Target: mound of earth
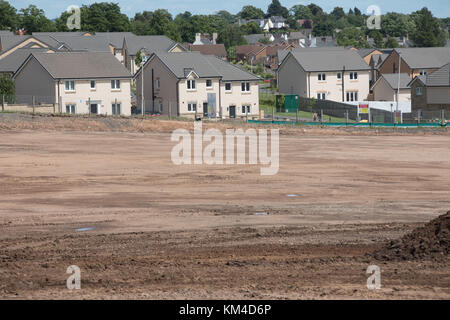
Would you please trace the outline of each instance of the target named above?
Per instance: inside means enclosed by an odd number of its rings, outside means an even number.
[[[446,258],[450,251],[450,211],[445,214],[438,217],[432,220],[423,226],[415,229],[410,233],[399,239],[391,241],[380,250],[374,252],[373,257],[378,260],[407,260],[430,259],[439,259]]]

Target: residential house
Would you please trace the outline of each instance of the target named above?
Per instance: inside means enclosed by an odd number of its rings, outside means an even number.
[[[313,20],[311,19],[298,19],[297,22],[301,28],[310,29],[312,30],[313,26]]]
[[[27,58],[33,53],[41,53],[46,52],[50,53],[55,52],[51,49],[47,48],[19,48],[12,54],[8,55],[2,59],[0,59],[0,75],[8,74],[11,78]]]
[[[216,44],[218,34],[215,32],[211,34],[213,35],[211,37],[209,33],[200,34],[202,33],[196,33],[195,38],[193,45],[207,45]]]
[[[413,113],[419,110],[426,111],[436,111],[444,109],[448,112],[450,111],[450,63],[448,63],[443,66],[432,73],[425,75],[416,76],[413,80],[410,81],[409,85],[411,89],[411,99],[412,103],[411,108]]]
[[[267,53],[267,46],[262,44],[256,44],[254,45],[241,45],[236,47],[236,60],[239,61],[244,61],[249,63],[253,65],[257,65],[259,63],[265,64]]]
[[[246,35],[242,36],[247,40],[247,42],[249,45],[260,44],[263,39],[271,42],[275,39],[272,34],[268,33],[263,33],[265,34],[254,34]]]
[[[23,48],[47,48],[56,49],[49,44],[33,36],[28,35],[22,36],[24,35],[0,35],[0,60],[14,52],[18,49]]]
[[[399,61],[400,63],[400,73],[407,73],[411,79],[415,78],[416,76],[428,74],[438,69],[450,61],[450,48],[442,47],[432,47],[428,48],[395,48],[383,62],[379,67],[378,70],[380,74],[393,73],[399,73]]]
[[[341,49],[330,50],[308,49],[296,49],[290,51],[282,61],[277,71],[277,78],[279,91],[283,94],[297,94],[303,97],[345,102],[346,101],[360,101],[367,100],[369,92],[369,76],[370,68],[356,51]]]
[[[202,53],[200,54],[209,55],[213,55],[221,59],[226,60],[227,58],[227,52],[225,48],[224,44],[208,44],[200,45],[186,44],[184,45],[188,50],[192,51],[196,51]]]
[[[244,25],[250,22],[255,22],[264,32],[268,32],[272,29],[282,29],[287,27],[286,19],[280,16],[272,16],[272,17],[265,19],[238,19],[237,24],[238,26]]]
[[[131,115],[131,82],[132,76],[126,68],[109,52],[56,52],[54,53],[31,53],[14,75],[16,97],[17,103],[58,104],[60,112],[74,114]]]
[[[371,85],[379,78],[379,67],[387,57],[388,57],[389,53],[382,53],[380,54],[372,54],[370,60],[369,65],[371,69],[370,77],[370,81]]]
[[[153,54],[134,76],[136,82],[138,107],[142,110],[143,104],[146,111],[168,114],[175,116],[192,117],[231,118],[251,116],[256,117],[259,113],[258,82],[260,78],[214,56],[208,56],[195,52],[164,53],[160,52]]]
[[[154,35],[152,36],[138,36],[134,37],[124,38],[123,49],[123,57],[125,65],[129,71],[134,75],[137,71],[139,66],[136,63],[136,58],[139,52],[141,55],[143,63],[150,57],[152,53],[157,52],[180,52],[188,50],[180,44],[170,39],[166,36],[162,35]]]
[[[290,51],[299,51],[301,52],[306,50],[309,51],[323,51],[348,50],[343,47],[327,47],[319,48],[315,47],[309,48],[311,47],[305,48],[302,47],[298,48],[293,46],[288,48],[279,50],[277,52],[277,60],[278,66],[279,66]]]
[[[411,79],[407,73],[401,73],[399,78],[399,74],[382,74],[380,78],[374,83],[371,89],[373,92],[373,101],[397,101],[397,96],[399,102],[406,102],[411,101],[411,91],[409,86],[408,86]]]

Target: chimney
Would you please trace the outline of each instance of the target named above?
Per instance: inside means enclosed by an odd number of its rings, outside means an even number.
[[[217,32],[213,32],[212,39],[212,43],[215,44],[216,44],[217,36],[218,36]]]

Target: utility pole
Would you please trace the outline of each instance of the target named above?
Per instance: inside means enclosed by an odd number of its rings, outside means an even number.
[[[345,91],[344,82],[345,66],[344,64],[342,73],[341,77],[342,79],[341,83],[342,81],[342,102],[345,102],[345,94],[344,89]]]
[[[144,89],[144,69],[142,65],[141,70],[141,94],[141,103],[142,115],[144,118],[145,112],[145,106]]]
[[[400,74],[401,68],[401,55],[399,51],[399,57],[398,74],[398,83],[397,87],[396,104],[396,110],[398,113],[399,109],[399,98],[400,82],[400,78],[401,72]]]

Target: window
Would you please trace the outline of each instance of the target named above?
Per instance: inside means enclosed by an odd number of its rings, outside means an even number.
[[[250,113],[251,107],[250,105],[243,105],[242,108],[242,112],[243,114]]]
[[[120,80],[111,80],[111,89],[115,90],[119,90],[120,88]]]
[[[72,81],[65,81],[65,90],[68,91],[75,91],[75,81],[71,80]]]
[[[160,81],[161,80],[157,79],[155,81],[155,86],[158,90],[160,87]]]
[[[232,89],[231,83],[225,83],[225,91],[229,91],[229,93]]]
[[[422,87],[417,87],[416,90],[416,94],[417,96],[421,96],[422,94]]]
[[[350,80],[354,80],[358,79],[358,73],[356,72],[350,72]]]
[[[96,81],[95,80],[91,80],[90,83],[90,88],[91,90],[95,90],[96,88]]]
[[[71,114],[75,114],[75,104],[67,104],[66,107],[66,113]]]
[[[427,73],[427,71],[425,70],[420,70],[420,75],[426,75]]]
[[[188,111],[193,112],[197,111],[196,110],[196,103],[188,103]]]
[[[163,103],[159,103],[159,108],[161,114],[163,111]]]
[[[207,79],[206,82],[206,87],[208,88],[212,88],[212,80],[211,79]]]
[[[244,92],[250,92],[250,83],[248,82],[242,82],[241,85],[241,91]]]
[[[113,103],[112,106],[112,114],[115,115],[120,115],[121,113],[121,104],[119,103]]]
[[[358,92],[354,91],[356,92],[350,92],[350,91],[346,93],[346,101],[358,101]]]
[[[326,98],[326,93],[317,93],[317,99],[320,100],[325,100]]]
[[[196,86],[195,80],[187,80],[187,89],[190,90],[195,90]]]
[[[343,73],[339,72],[337,74],[337,79],[340,80],[342,79],[342,74]]]
[[[324,73],[319,73],[318,76],[318,80],[321,81],[325,81],[326,79],[326,74]]]

